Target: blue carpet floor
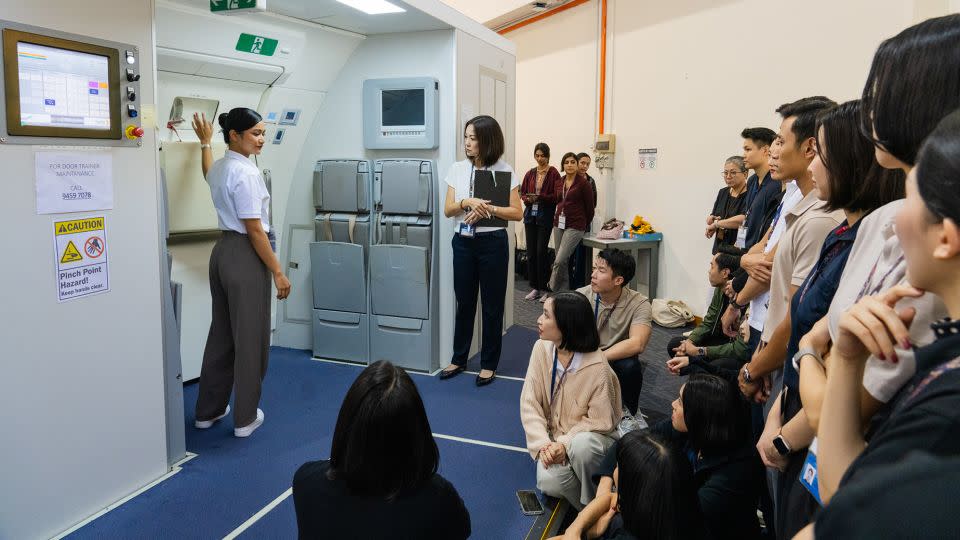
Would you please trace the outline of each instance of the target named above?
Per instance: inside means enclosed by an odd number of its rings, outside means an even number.
[[[362,367],[312,361],[310,352],[272,347],[269,373],[263,387],[261,406],[265,413],[265,424],[246,440],[232,437],[232,420],[226,419],[207,431],[192,428],[197,385],[187,385],[184,390],[187,450],[199,455],[183,465],[182,471],[70,535],[69,539],[108,538],[222,538],[289,488],[294,472],[304,462],[328,457],[333,427],[343,397]],[[521,514],[514,493],[518,489],[533,489],[536,471],[528,454],[437,438],[441,456],[440,472],[458,488],[471,514],[474,539],[522,538],[534,519]],[[478,390],[469,374],[446,381],[423,375],[411,376],[422,394],[434,433],[523,447],[524,437],[518,411],[521,382],[503,379]],[[288,498],[244,533],[243,538],[296,538],[296,528],[292,500]]]
[[[513,325],[505,333],[502,340],[502,349],[501,356],[496,374],[521,378],[525,377],[533,344],[538,340],[538,334],[536,330],[517,325]],[[477,373],[480,369],[479,353],[468,360],[468,369]]]

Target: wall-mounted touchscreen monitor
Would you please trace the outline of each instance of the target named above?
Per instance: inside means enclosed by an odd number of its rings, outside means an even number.
[[[4,90],[7,134],[17,136],[100,139],[120,139],[122,135],[121,118],[120,53],[119,49],[5,28],[3,34]]]

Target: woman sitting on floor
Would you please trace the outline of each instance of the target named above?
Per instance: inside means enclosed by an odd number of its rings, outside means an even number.
[[[696,540],[704,537],[703,526],[692,475],[687,460],[664,439],[648,430],[628,432],[617,445],[617,465],[612,477],[601,477],[596,498],[584,508],[562,536],[550,540],[579,540],[583,538],[602,538],[616,540]]]
[[[600,342],[591,307],[584,296],[574,291],[550,295],[538,320],[540,339],[534,345],[520,399],[522,421],[530,454],[537,462],[537,486],[544,494],[566,499],[578,510],[594,498],[595,488],[591,479],[617,438],[616,428],[622,414],[620,388],[617,378],[599,347]]]
[[[464,539],[470,536],[471,530],[469,514],[455,488],[437,473],[439,455],[420,395],[408,374],[387,361],[379,361],[364,369],[347,393],[337,419],[329,460],[309,462],[300,467],[293,479],[293,495],[300,538],[366,539],[371,538],[423,539],[428,538]]]
[[[750,436],[750,408],[741,398],[737,386],[715,375],[695,374],[681,387],[678,399],[674,400],[671,420],[665,420],[650,429],[667,438],[676,449],[685,453],[692,472],[706,529],[714,539],[754,539],[760,537],[760,527],[756,511],[761,489],[764,481],[762,464]]]

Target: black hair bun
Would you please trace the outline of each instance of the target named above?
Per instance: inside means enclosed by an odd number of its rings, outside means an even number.
[[[228,131],[228,121],[229,113],[221,113],[218,117],[218,122],[220,126],[224,131]]]

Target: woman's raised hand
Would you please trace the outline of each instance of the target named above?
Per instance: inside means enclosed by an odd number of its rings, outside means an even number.
[[[210,144],[213,136],[213,126],[211,122],[207,120],[204,113],[194,113],[193,118],[191,122],[193,129],[201,143],[202,144]]]

